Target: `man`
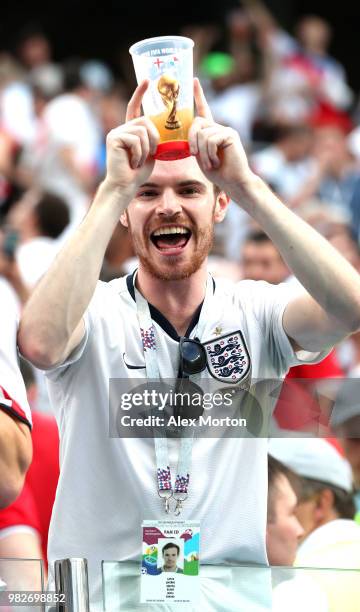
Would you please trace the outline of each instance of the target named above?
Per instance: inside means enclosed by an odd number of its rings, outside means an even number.
[[[163,500],[157,494],[153,439],[109,439],[108,395],[110,378],[146,377],[149,359],[161,379],[176,377],[180,364],[181,335],[209,343],[207,351],[216,353],[218,344],[233,345],[235,364],[224,369],[218,358],[207,359],[207,367],[201,371],[201,379],[246,386],[252,383],[250,378],[278,378],[301,359],[320,359],[330,346],[360,326],[360,281],[357,274],[328,243],[284,206],[250,169],[238,136],[233,130],[214,123],[199,83],[195,80],[195,96],[198,115],[188,132],[191,157],[180,161],[154,163],[153,158],[160,137],[150,120],[140,116],[141,99],[148,85],[146,81],[137,88],[129,104],[126,123],[110,133],[107,142],[107,174],[84,221],[37,286],[24,311],[19,335],[20,351],[36,365],[48,369],[49,387],[60,428],[62,467],[49,536],[49,560],[71,556],[85,556],[89,559],[91,596],[94,607],[101,599],[100,563],[104,557],[132,561],[137,568],[140,555],[140,528],[142,519],[167,519]],[[267,474],[266,470],[267,440],[247,438],[240,440],[227,438],[196,439],[190,470],[191,485],[180,517],[202,520],[202,561],[209,565],[267,562],[265,541]],[[223,220],[229,198],[242,205],[276,242],[286,262],[311,294],[293,298],[284,289],[250,281],[236,285],[229,291],[207,279],[206,257],[211,246],[213,223]],[[132,277],[96,286],[103,255],[119,217],[129,229],[140,262],[135,285]],[[171,439],[167,477],[178,455],[178,440]],[[138,322],[148,310],[150,302],[149,326]],[[249,488],[249,471],[257,487]]]
[[[27,402],[25,389],[18,365],[16,347],[17,320],[16,315],[19,311],[19,303],[16,295],[10,284],[5,279],[0,277],[0,292],[1,306],[0,329],[1,340],[0,347],[0,509],[8,506],[19,494],[22,488],[26,471],[30,464],[32,454],[31,433],[30,435],[31,419],[30,410]]]
[[[162,554],[164,562],[162,569],[163,572],[168,572],[183,573],[181,568],[177,567],[177,563],[180,553],[180,547],[174,543],[170,542],[165,544],[162,550]]]
[[[63,199],[49,192],[40,192],[34,189],[28,191],[14,205],[7,218],[8,224],[18,237],[18,242],[15,254],[16,261],[18,265],[21,279],[30,291],[51,263],[60,247],[59,241],[69,222],[70,218],[68,206]]]
[[[281,612],[291,605],[294,610],[302,610],[306,609],[310,612],[328,612],[327,602],[324,595],[304,572],[297,573],[290,569],[293,565],[296,557],[299,542],[304,533],[303,528],[296,515],[297,499],[297,493],[300,483],[296,475],[278,460],[268,455],[268,513],[266,535],[267,556],[272,569],[273,594],[272,599],[272,612]]]
[[[256,230],[248,234],[244,242],[241,259],[243,274],[244,279],[260,280],[264,280],[272,284],[278,284],[285,281],[290,276],[290,272],[276,247],[267,235],[263,232]]]
[[[355,551],[358,546],[360,535],[360,530],[353,520],[355,508],[352,496],[352,475],[349,463],[330,442],[325,439],[309,438],[273,439],[269,442],[269,452],[300,477],[299,500],[296,510],[296,514],[303,528],[302,542],[299,551],[297,562],[306,567],[320,564],[315,562],[318,556],[327,567],[343,567],[344,562],[348,563],[350,552],[353,546],[347,547],[346,560],[340,556],[336,562],[336,544],[342,542],[340,553],[343,548],[346,539],[357,541]]]
[[[291,200],[295,197],[305,182],[313,172],[313,161],[310,156],[313,135],[311,129],[305,124],[298,124],[281,127],[278,127],[273,144],[252,155],[251,162],[254,171],[274,187],[275,191],[282,197]]]
[[[341,377],[343,373],[338,362],[335,351],[331,351],[320,363],[310,364],[301,364],[291,368],[286,377],[286,383],[283,387],[273,415],[277,424],[281,429],[294,431],[303,430],[307,431],[311,423],[317,432],[318,422],[314,420],[312,392],[314,394],[314,387],[309,385],[309,381],[306,382],[302,379],[313,379],[334,378]],[[291,275],[290,271],[277,248],[270,238],[263,232],[256,230],[247,236],[242,249],[242,267],[244,279],[264,280],[271,284],[288,283],[293,291],[297,290],[301,293],[303,289],[295,277]],[[323,404],[320,409],[325,410]]]
[[[268,511],[266,537],[267,554],[270,565],[279,566],[292,566],[295,560],[298,546],[300,539],[303,535],[304,531],[296,515],[297,497],[294,485],[294,474],[271,455],[268,458]]]
[[[327,595],[330,610],[341,610],[345,612],[356,612],[360,596],[359,576],[360,560],[360,528],[353,520],[355,509],[352,497],[352,476],[350,466],[334,446],[324,439],[271,439],[269,451],[302,478],[296,514],[303,528],[303,538],[294,564],[299,567],[333,568],[334,571],[312,573],[312,576]],[[349,571],[335,571],[340,569]]]

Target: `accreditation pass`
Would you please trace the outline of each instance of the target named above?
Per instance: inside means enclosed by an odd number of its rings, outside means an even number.
[[[141,603],[198,603],[200,596],[199,561],[200,541],[200,523],[196,521],[186,521],[167,520],[163,521],[144,521],[142,525],[141,589]]]

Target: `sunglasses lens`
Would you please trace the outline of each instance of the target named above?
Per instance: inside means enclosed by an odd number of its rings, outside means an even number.
[[[206,357],[205,352],[202,346],[194,342],[188,341],[184,341],[182,344],[182,363],[184,372],[189,375],[199,373],[205,368],[206,364]]]

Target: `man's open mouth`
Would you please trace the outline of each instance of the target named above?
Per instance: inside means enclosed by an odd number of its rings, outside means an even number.
[[[180,250],[184,248],[188,242],[191,236],[191,231],[187,228],[180,226],[171,226],[169,227],[163,227],[159,228],[152,233],[150,237],[152,242],[158,250],[168,251],[170,249],[178,249]]]

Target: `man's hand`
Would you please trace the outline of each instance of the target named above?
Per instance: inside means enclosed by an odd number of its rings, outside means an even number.
[[[105,180],[109,185],[132,191],[145,182],[153,170],[154,162],[151,156],[155,154],[159,139],[159,134],[157,129],[150,119],[141,115],[141,104],[143,96],[149,85],[149,81],[143,81],[136,89],[128,104],[126,116],[126,123],[110,131],[107,137],[107,171]]]
[[[215,123],[198,79],[194,79],[194,95],[196,108],[198,115],[194,120],[189,132],[189,144],[191,153],[195,155],[202,171],[209,180],[216,184],[231,197],[233,191],[253,176],[248,163],[247,157],[237,132],[231,128]]]

